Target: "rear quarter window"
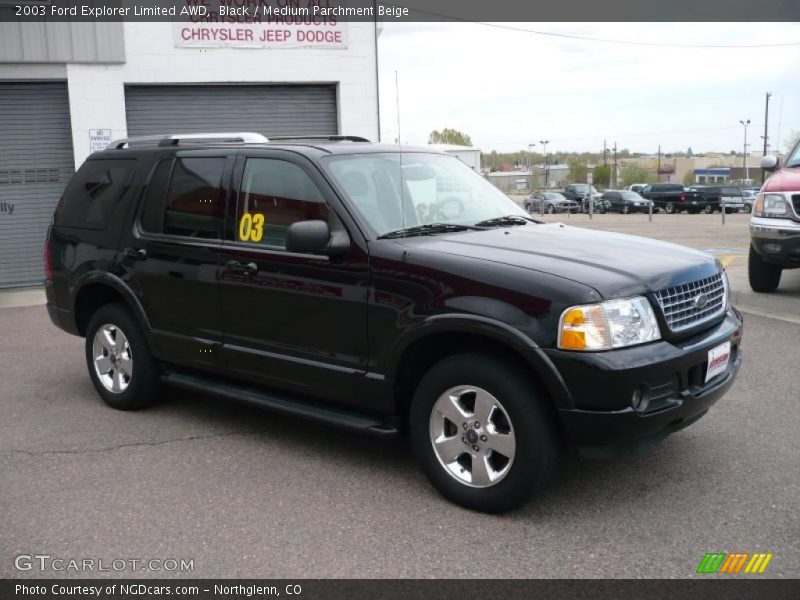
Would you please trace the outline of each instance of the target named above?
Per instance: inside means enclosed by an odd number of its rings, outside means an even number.
[[[63,200],[54,214],[54,225],[60,226],[87,229],[101,230],[106,228],[114,211],[131,185],[137,161],[133,159],[87,160],[77,172],[63,194]]]

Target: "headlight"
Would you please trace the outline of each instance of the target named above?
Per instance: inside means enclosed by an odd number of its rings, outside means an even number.
[[[753,215],[759,217],[765,217],[784,218],[791,215],[788,204],[784,196],[779,194],[759,194],[753,209]]]
[[[571,307],[562,313],[559,326],[558,348],[566,350],[595,351],[606,350],[639,344],[660,339],[660,331],[652,308],[646,297],[634,297],[624,299],[612,300],[596,304]]]

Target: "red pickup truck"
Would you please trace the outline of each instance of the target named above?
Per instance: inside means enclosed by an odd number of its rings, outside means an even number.
[[[750,224],[751,240],[748,269],[750,286],[755,292],[772,292],[778,287],[783,269],[800,268],[800,142],[798,142],[782,164],[776,156],[765,156],[761,162],[761,168],[774,173],[763,185],[753,207]]]

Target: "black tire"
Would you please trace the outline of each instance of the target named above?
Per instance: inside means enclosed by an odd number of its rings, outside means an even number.
[[[85,352],[88,370],[95,388],[106,404],[118,410],[137,410],[154,404],[159,400],[160,374],[159,369],[151,354],[146,340],[137,321],[126,307],[120,304],[113,303],[102,306],[91,318],[86,331]],[[110,325],[117,341],[121,341],[117,332],[121,332],[127,340],[128,355],[123,352],[119,358],[114,358],[113,363],[120,361],[119,370],[124,371],[121,360],[125,355],[130,358],[130,372],[125,388],[120,391],[111,391],[101,380],[95,365],[95,338],[99,328]],[[111,359],[107,349],[101,348],[99,355],[106,355]],[[114,380],[113,373],[110,380]]]
[[[667,202],[665,209],[668,214],[674,214],[677,212],[675,204],[671,202],[669,202],[668,204]]]
[[[555,213],[555,208],[553,204],[548,204],[546,212],[551,215]]]
[[[770,293],[775,291],[779,285],[782,272],[782,267],[764,261],[751,246],[749,251],[748,264],[748,276],[751,289],[756,292],[765,293]]]
[[[631,211],[631,209],[629,205],[625,204],[624,206],[623,204],[622,211],[620,211],[624,214],[629,214]]]
[[[707,214],[713,214],[713,213],[715,210],[712,204],[706,204],[703,210]]]
[[[412,445],[419,464],[435,488],[447,499],[469,509],[490,513],[500,513],[512,509],[546,488],[556,472],[559,455],[558,440],[553,416],[548,412],[537,386],[524,371],[495,358],[475,353],[451,356],[438,363],[425,374],[415,391],[410,410],[410,429]],[[515,455],[505,475],[495,483],[485,487],[473,487],[461,481],[441,463],[434,450],[430,432],[432,411],[439,397],[446,391],[457,386],[477,386],[488,392],[500,402],[513,428],[516,446]],[[468,445],[461,459],[469,460],[470,452]],[[464,424],[458,424],[458,436]]]

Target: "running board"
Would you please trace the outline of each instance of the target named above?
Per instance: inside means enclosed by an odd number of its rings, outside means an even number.
[[[396,428],[374,417],[330,407],[322,404],[304,400],[296,400],[247,387],[220,381],[194,374],[174,372],[167,372],[162,377],[163,382],[179,388],[241,402],[258,407],[285,414],[327,423],[339,427],[375,435],[392,435],[398,433]]]

